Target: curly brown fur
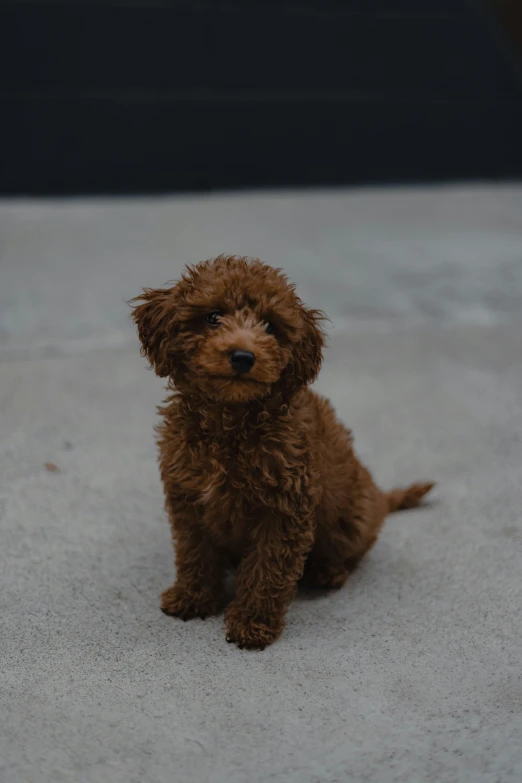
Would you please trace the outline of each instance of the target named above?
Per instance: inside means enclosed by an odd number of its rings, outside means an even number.
[[[308,388],[320,370],[324,340],[321,311],[306,309],[283,273],[256,260],[222,256],[188,268],[178,284],[167,290],[146,290],[132,302],[143,351],[159,376],[168,377],[171,394],[160,411],[164,419],[158,429],[161,472],[175,547],[176,583],[162,594],[162,611],[185,620],[217,613],[223,607],[226,570],[237,565],[237,593],[225,614],[227,640],[243,648],[263,648],[277,640],[284,626],[284,616],[300,579],[321,588],[340,588],[354,567],[375,542],[387,512],[416,505],[433,484],[415,485],[409,489],[382,493],[354,454],[351,433],[337,420],[329,402]],[[249,371],[240,373],[231,367],[230,354],[237,349],[255,354],[255,362]]]

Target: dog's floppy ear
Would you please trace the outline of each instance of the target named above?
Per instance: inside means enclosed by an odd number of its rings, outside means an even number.
[[[175,288],[167,289],[152,289],[146,288],[141,295],[132,299],[129,303],[133,308],[132,317],[137,325],[138,333],[142,345],[141,352],[147,358],[159,377],[165,377],[171,374],[173,363],[172,341],[177,332],[176,303]]]
[[[322,362],[322,350],[325,344],[325,335],[319,324],[325,317],[322,311],[309,309],[301,306],[302,323],[300,340],[294,346],[292,356],[288,365],[284,372],[284,380],[293,392],[313,382],[318,375]]]

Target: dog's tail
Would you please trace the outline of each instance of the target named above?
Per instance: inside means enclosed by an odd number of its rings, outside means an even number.
[[[388,503],[388,512],[393,512],[399,510],[411,508],[418,506],[424,495],[428,493],[435,485],[434,483],[424,483],[420,484],[414,484],[407,488],[403,489],[395,489],[384,494]]]

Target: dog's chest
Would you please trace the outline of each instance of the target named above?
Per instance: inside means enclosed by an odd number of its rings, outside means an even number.
[[[204,517],[210,521],[227,519],[230,524],[241,524],[256,516],[264,509],[274,509],[293,492],[302,490],[306,467],[301,453],[296,456],[294,445],[273,431],[246,435],[237,435],[230,433],[225,437],[203,437],[192,451],[190,462],[190,485],[194,492],[194,500],[204,513]]]
[[[267,453],[260,445],[236,438],[230,438],[228,442],[210,442],[202,444],[200,463],[201,486],[199,503],[210,511],[229,513],[236,511],[245,514],[250,508],[263,504],[266,494],[277,490],[281,466],[272,454]]]
[[[309,452],[303,431],[299,435],[284,422],[270,423],[263,427],[242,428],[212,432],[180,427],[177,432],[165,427],[160,442],[162,474],[167,490],[198,509],[202,519],[218,541],[231,548],[239,550],[247,540],[252,526],[267,514],[282,512],[293,513],[296,502],[301,502],[308,490],[310,466],[307,457]]]

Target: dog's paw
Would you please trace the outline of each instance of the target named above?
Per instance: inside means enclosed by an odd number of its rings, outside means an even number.
[[[350,574],[350,570],[346,567],[331,568],[327,567],[320,568],[315,566],[311,566],[305,569],[302,581],[303,586],[309,588],[315,588],[323,590],[337,590],[343,587],[347,580]]]
[[[177,617],[185,621],[197,617],[204,619],[209,616],[218,613],[221,607],[220,601],[210,593],[204,592],[192,592],[183,587],[178,585],[174,585],[162,593],[160,606],[162,611],[167,615]]]
[[[277,640],[283,629],[283,623],[282,618],[262,617],[238,606],[231,604],[225,615],[226,635],[227,642],[234,643],[241,649],[255,649],[262,650]]]

